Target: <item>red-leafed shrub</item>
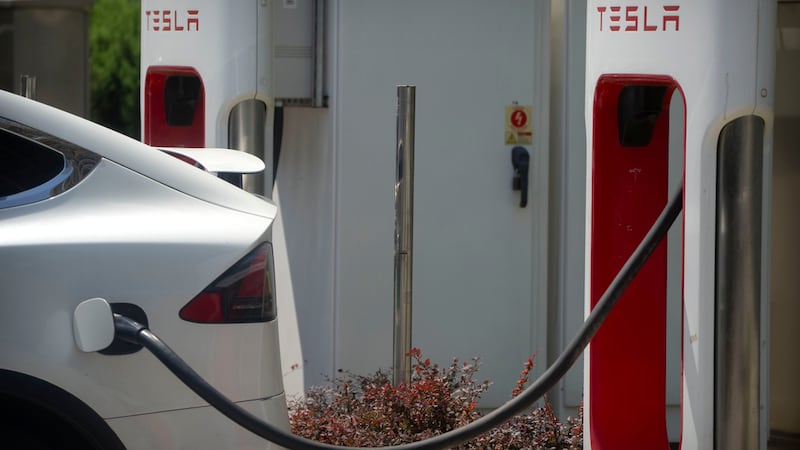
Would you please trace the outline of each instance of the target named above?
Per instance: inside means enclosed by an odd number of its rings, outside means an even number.
[[[489,388],[489,381],[477,382],[475,378],[479,365],[476,357],[469,363],[459,363],[456,359],[446,368],[440,368],[428,359],[423,359],[418,348],[409,352],[413,362],[411,383],[393,386],[387,373],[379,371],[369,376],[361,376],[345,373],[329,386],[311,388],[302,399],[290,404],[290,419],[293,432],[298,435],[328,444],[368,447],[392,445],[416,441],[440,434],[465,425],[481,416],[476,407],[481,394]],[[512,419],[503,425],[463,445],[464,449],[554,449],[577,450],[582,448],[582,408],[576,418],[568,418],[563,424],[555,415],[549,403],[545,401],[545,405],[534,409],[529,413]],[[533,357],[526,362],[512,396],[518,395],[523,389],[533,365]]]

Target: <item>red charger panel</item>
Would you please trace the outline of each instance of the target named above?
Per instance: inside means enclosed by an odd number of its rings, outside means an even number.
[[[146,72],[144,103],[144,125],[143,142],[152,146],[175,147],[205,147],[205,123],[204,86],[199,73],[193,67],[175,66],[150,66]]]
[[[598,80],[594,98],[592,154],[592,164],[590,301],[593,308],[613,279],[644,237],[666,204],[668,196],[668,170],[669,100],[677,84],[671,77],[640,75],[605,75]],[[662,242],[623,295],[590,345],[589,403],[590,437],[593,450],[612,450],[669,449],[665,409],[667,255],[666,242]]]

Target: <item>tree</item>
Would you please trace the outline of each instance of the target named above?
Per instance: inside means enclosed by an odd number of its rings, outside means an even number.
[[[138,139],[140,135],[140,96],[139,92],[140,62],[140,0],[95,0],[90,13],[90,52],[91,58],[90,81],[90,116],[93,121]]]

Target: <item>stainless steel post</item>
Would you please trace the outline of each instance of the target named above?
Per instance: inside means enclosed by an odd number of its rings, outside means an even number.
[[[745,116],[730,122],[720,133],[717,158],[717,182],[715,330],[715,403],[714,432],[715,448],[719,450],[759,449],[760,389],[760,347],[762,223],[764,120],[756,116]]]
[[[266,106],[261,100],[249,99],[241,102],[232,108],[229,118],[228,129],[229,134],[228,141],[229,148],[240,150],[258,157],[267,164],[267,168],[262,172],[242,175],[242,187],[245,191],[271,198],[272,176],[272,155],[265,155],[266,144],[265,133],[267,114]]]
[[[36,99],[36,82],[37,80],[35,75],[20,75],[20,95],[32,99]]]
[[[394,355],[393,381],[395,385],[411,382],[411,362],[408,353],[411,349],[412,289],[413,217],[414,166],[415,86],[397,86],[397,135],[395,207],[394,312]]]

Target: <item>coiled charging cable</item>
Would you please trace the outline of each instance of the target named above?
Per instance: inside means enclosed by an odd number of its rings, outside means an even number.
[[[460,428],[417,442],[380,448],[395,450],[441,449],[453,447],[476,437],[500,425],[509,419],[524,412],[529,408],[557,383],[580,356],[627,287],[662,240],[682,209],[682,188],[678,188],[645,237],[611,283],[574,338],[551,366],[521,394],[490,413]],[[126,341],[143,345],[186,385],[217,410],[241,426],[259,436],[280,446],[295,450],[353,450],[360,447],[336,446],[317,442],[291,434],[259,419],[224,396],[202,378],[161,340],[143,325],[119,314],[114,314],[116,336]]]

